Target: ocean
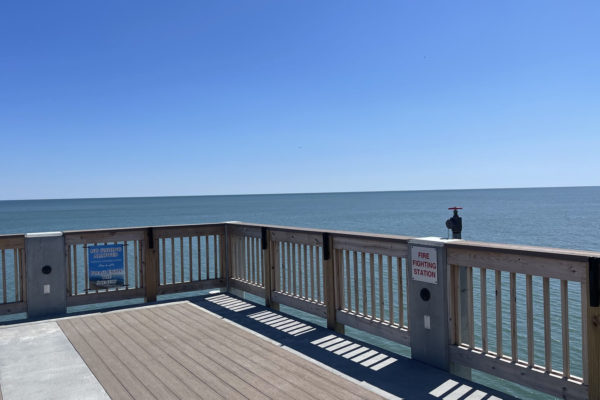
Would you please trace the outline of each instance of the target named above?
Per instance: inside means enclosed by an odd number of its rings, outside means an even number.
[[[455,206],[463,207],[460,213],[463,219],[463,239],[481,241],[600,251],[600,187],[572,187],[566,188],[492,189],[340,193],[251,195],[87,199],[0,201],[0,234],[122,227],[149,226],[235,221],[303,227],[405,235],[419,237],[428,236],[449,237],[445,222],[452,214],[447,208]],[[551,398],[506,382],[499,382],[484,375],[474,373],[474,379],[522,398]],[[403,353],[395,344],[363,334],[362,339],[374,341],[381,346]]]

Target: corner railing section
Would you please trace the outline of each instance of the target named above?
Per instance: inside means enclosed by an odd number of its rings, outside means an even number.
[[[225,287],[225,264],[224,260],[225,242],[225,233],[224,224],[205,224],[203,225],[193,225],[171,226],[152,228],[152,236],[155,242],[157,262],[153,263],[158,267],[157,295]]]
[[[25,239],[24,235],[0,235],[0,315],[7,314],[21,313],[26,311],[26,295],[24,253],[24,247]]]
[[[265,286],[266,279],[265,258],[263,254],[263,240],[261,227],[255,226],[250,226],[228,225],[227,230],[229,245],[229,260],[230,266],[229,270],[228,283],[230,287],[250,293],[260,297],[266,297]]]
[[[144,297],[145,265],[145,228],[123,228],[121,229],[107,229],[84,231],[70,231],[64,232],[67,261],[67,306],[75,306],[112,301],[117,301],[140,297]],[[106,288],[102,289],[92,288],[90,284],[88,262],[88,247],[108,244],[123,245],[123,257],[125,281],[123,287]]]
[[[447,260],[450,270],[450,299],[452,319],[450,356],[452,362],[489,373],[562,398],[587,399],[588,385],[592,377],[597,388],[600,371],[591,364],[598,355],[590,353],[590,345],[597,353],[598,331],[597,323],[593,337],[594,345],[588,342],[589,280],[589,261],[596,253],[470,242],[460,242],[447,245]],[[466,268],[467,283],[466,310],[466,316],[460,314],[459,268]]]

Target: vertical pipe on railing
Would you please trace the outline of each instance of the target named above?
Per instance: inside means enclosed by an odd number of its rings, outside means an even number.
[[[154,237],[153,228],[147,228],[144,233],[144,253],[142,262],[144,271],[145,302],[155,302],[157,298],[158,287],[159,285],[158,279],[159,275],[158,270],[158,258],[157,245],[158,241]]]

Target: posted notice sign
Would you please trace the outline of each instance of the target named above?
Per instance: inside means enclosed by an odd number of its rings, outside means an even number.
[[[112,287],[124,286],[124,253],[122,244],[108,245],[88,246],[88,257],[89,281],[91,289],[102,289]]]
[[[413,246],[411,249],[411,259],[412,279],[415,280],[435,284],[437,284],[438,267],[437,262],[437,249],[432,248]]]

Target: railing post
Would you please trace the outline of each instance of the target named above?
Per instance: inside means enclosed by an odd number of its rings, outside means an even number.
[[[224,226],[225,250],[225,275],[224,277],[226,285],[226,292],[230,292],[230,286],[231,264],[231,255],[232,257],[231,248],[231,239],[230,235],[229,224],[225,222]]]
[[[588,375],[589,379],[588,384],[588,390],[589,400],[600,400],[600,305],[600,258],[593,257],[589,259],[588,274],[588,278],[589,290],[588,288],[589,300],[587,310],[587,349]]]
[[[445,370],[450,370],[449,344],[453,321],[449,316],[448,302],[450,289],[448,282],[454,281],[448,277],[450,272],[446,264],[446,253],[445,240],[437,238],[424,238],[409,240],[409,256],[408,260],[411,272],[407,279],[411,280],[408,287],[409,327],[412,358]]]
[[[327,325],[328,329],[334,330],[339,333],[344,333],[344,325],[337,323],[336,314],[338,307],[336,292],[336,288],[338,285],[337,279],[339,275],[336,273],[335,268],[336,265],[333,248],[333,239],[329,233],[323,233],[323,257],[324,279],[324,298],[326,307],[327,319]]]
[[[144,234],[144,276],[145,298],[145,302],[155,302],[157,299],[157,295],[160,275],[158,269],[159,269],[158,250],[158,240],[154,239],[153,228],[147,228]]]
[[[28,318],[34,318],[44,317],[50,315],[65,314],[67,310],[67,283],[65,241],[63,232],[47,232],[25,234],[25,247],[27,308]]]

